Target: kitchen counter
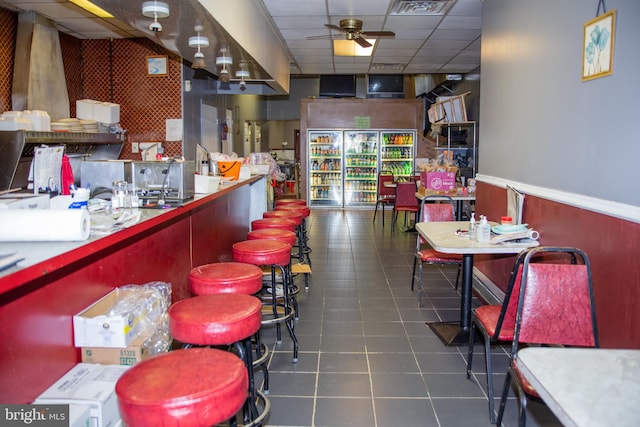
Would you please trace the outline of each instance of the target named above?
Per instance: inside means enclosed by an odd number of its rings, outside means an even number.
[[[188,287],[188,273],[192,267],[208,263],[232,260],[231,247],[235,242],[245,240],[251,221],[258,211],[266,210],[266,182],[262,175],[226,187],[213,194],[197,196],[180,207],[165,209],[140,209],[142,217],[138,224],[105,236],[92,236],[85,242],[0,243],[0,253],[18,252],[24,256],[26,260],[0,274],[0,321],[4,326],[0,331],[0,338],[7,350],[0,353],[0,401],[6,403],[28,403],[80,360],[80,352],[73,344],[72,317],[116,287],[129,284],[141,284],[156,281],[172,283],[172,300],[177,301],[191,296]]]

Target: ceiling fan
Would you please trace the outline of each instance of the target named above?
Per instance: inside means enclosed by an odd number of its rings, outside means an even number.
[[[388,37],[395,37],[395,33],[390,31],[363,31],[362,28],[363,23],[361,19],[341,19],[338,26],[331,24],[325,24],[326,27],[334,30],[342,32],[347,40],[353,40],[365,49],[372,46],[365,38]],[[327,36],[314,36],[306,38],[309,39],[327,38]]]

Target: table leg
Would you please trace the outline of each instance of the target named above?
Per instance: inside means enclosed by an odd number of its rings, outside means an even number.
[[[468,343],[471,311],[472,289],[473,254],[464,254],[462,266],[462,286],[460,322],[428,322],[427,324],[439,338],[443,341],[445,345],[464,345]]]

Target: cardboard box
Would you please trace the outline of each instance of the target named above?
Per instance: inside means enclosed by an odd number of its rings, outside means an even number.
[[[142,312],[135,314],[131,313],[108,316],[107,313],[118,299],[119,291],[115,289],[87,308],[73,317],[75,347],[95,347],[126,348],[142,332],[142,320],[146,313]]]
[[[421,183],[429,190],[443,191],[447,191],[452,189],[456,187],[456,172],[421,172]]]
[[[93,363],[113,365],[131,366],[149,357],[149,352],[145,350],[144,343],[152,333],[145,331],[136,338],[130,345],[125,348],[84,347],[81,350],[81,354],[82,362],[87,363]]]
[[[80,405],[90,408],[91,426],[102,427],[114,427],[118,425],[120,417],[115,389],[116,382],[129,367],[121,366],[80,363],[75,366],[32,402],[38,404],[69,404]]]
[[[220,177],[195,174],[197,175],[194,175],[195,179],[195,193],[202,194],[207,194],[216,192],[219,188],[220,181]]]
[[[69,427],[92,427],[91,411],[89,406],[87,405],[69,404]]]
[[[102,123],[111,124],[120,123],[120,106],[121,105],[107,102],[101,102],[93,105],[93,120]]]
[[[82,100],[76,100],[76,118],[90,120],[94,120],[94,105],[99,102],[94,100],[88,99],[84,99]]]

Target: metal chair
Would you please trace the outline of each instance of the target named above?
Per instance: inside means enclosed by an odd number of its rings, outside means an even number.
[[[384,228],[384,211],[385,205],[389,205],[393,206],[395,203],[395,189],[390,187],[385,187],[384,182],[394,182],[394,176],[389,172],[383,172],[385,171],[379,173],[378,177],[377,188],[377,198],[374,213],[373,222],[375,222],[378,208],[378,206],[382,206],[382,223]]]
[[[405,182],[397,182],[395,192],[395,201],[393,209],[393,228],[395,228],[397,217],[399,212],[404,212],[405,216],[404,220],[406,228],[407,224],[407,213],[410,212],[417,215],[420,209],[420,205],[416,197],[417,185],[415,181],[407,181]]]
[[[431,264],[458,264],[458,270],[456,280],[456,289],[458,284],[462,262],[462,255],[456,254],[448,254],[442,253],[430,248],[421,248],[425,241],[420,235],[418,235],[414,259],[412,275],[411,289],[413,292],[416,275],[416,266],[418,266],[418,303],[420,307],[423,293],[422,282],[422,272],[424,263]],[[420,203],[420,222],[453,221],[455,216],[453,200],[447,196],[428,196]],[[438,203],[443,201],[446,203]]]
[[[501,424],[511,383],[515,388],[519,402],[519,426],[524,427],[526,423],[526,413],[528,398],[542,400],[531,385],[522,375],[518,368],[517,351],[521,345],[555,345],[599,348],[599,345],[590,262],[586,254],[577,248],[548,247],[537,247],[526,252],[522,268],[522,276],[511,351],[511,364],[505,379],[497,420],[497,425]],[[569,255],[571,263],[558,263],[558,255]],[[545,261],[532,263],[530,259],[541,254],[545,255]],[[576,260],[580,260],[582,264],[575,264]]]
[[[527,251],[520,253],[517,257],[507,286],[503,303],[484,305],[472,310],[470,325],[467,364],[467,380],[471,377],[476,330],[482,334],[484,341],[487,392],[489,407],[490,423],[495,423],[493,375],[491,354],[490,349],[492,344],[511,341],[513,336],[522,272],[522,264]]]

